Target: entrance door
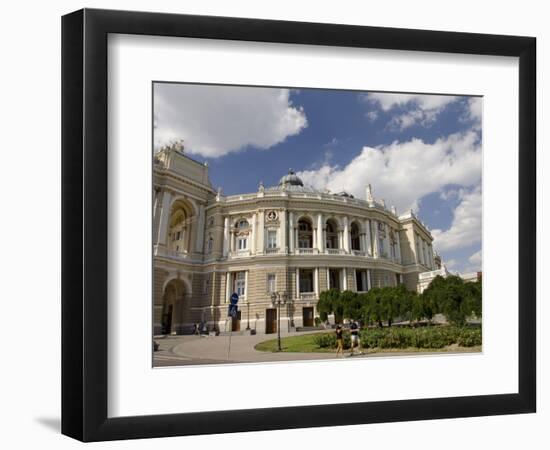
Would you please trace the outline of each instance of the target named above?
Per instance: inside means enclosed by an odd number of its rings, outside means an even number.
[[[232,330],[233,332],[240,331],[241,313],[241,311],[238,311],[236,317],[234,318],[232,318]]]
[[[171,304],[166,307],[162,319],[162,334],[170,334],[171,332],[172,315],[173,309],[173,305]]]
[[[313,327],[314,323],[314,317],[313,319],[314,312],[314,308],[312,307],[304,307],[303,310],[303,326],[306,327]]]
[[[266,309],[266,334],[270,334],[278,332],[277,331],[277,311],[274,307],[273,309]]]

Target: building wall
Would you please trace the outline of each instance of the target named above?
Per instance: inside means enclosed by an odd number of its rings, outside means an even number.
[[[247,271],[246,295],[239,303],[241,314],[241,328],[248,323],[260,332],[265,331],[265,310],[273,307],[270,296],[267,292],[267,274],[276,274],[276,291],[287,293],[292,302],[292,308],[281,312],[288,325],[301,326],[303,309],[315,307],[319,293],[328,288],[327,268],[345,270],[346,289],[357,292],[355,269],[370,270],[370,287],[396,286],[396,274],[405,273],[403,281],[409,289],[415,290],[418,282],[418,273],[425,270],[432,260],[428,258],[422,265],[417,262],[415,241],[420,235],[426,243],[426,250],[431,243],[431,236],[413,214],[400,218],[382,205],[328,195],[325,199],[321,195],[297,196],[284,192],[267,193],[261,190],[257,193],[226,197],[213,190],[208,180],[208,168],[181,154],[164,155],[155,172],[155,202],[153,224],[156,233],[153,289],[155,333],[159,331],[166,299],[164,291],[167,281],[174,278],[184,280],[178,286],[182,300],[176,306],[183,306],[187,311],[178,310],[176,319],[178,330],[192,330],[192,322],[207,321],[210,327],[225,331],[228,325],[227,316],[228,298],[233,289],[233,282],[227,285],[228,272]],[[175,253],[163,247],[162,232],[169,233],[166,224],[176,200],[183,202],[190,215],[187,219],[190,227],[190,244],[185,252]],[[297,295],[296,268],[317,270],[318,283],[314,288],[315,293]],[[297,229],[300,218],[309,218],[312,227],[313,243],[311,250],[298,249]],[[329,218],[337,227],[339,250],[326,250],[326,229]],[[350,244],[351,225],[354,221],[359,227],[361,250],[352,250]],[[270,229],[277,231],[277,249],[267,249],[267,236]],[[399,250],[393,257],[390,250],[390,236],[392,231],[397,233]],[[241,251],[237,248],[236,236],[247,236],[247,248]],[[236,228],[241,219],[247,220],[248,228]],[[212,248],[207,247],[212,237]],[[344,288],[343,278],[339,287]],[[385,236],[383,243],[378,239]]]

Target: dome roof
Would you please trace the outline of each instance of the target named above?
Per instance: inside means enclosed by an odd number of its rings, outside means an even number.
[[[292,169],[289,169],[289,170],[288,174],[282,177],[279,182],[279,186],[301,186],[303,187],[304,185],[302,181],[295,173]]]

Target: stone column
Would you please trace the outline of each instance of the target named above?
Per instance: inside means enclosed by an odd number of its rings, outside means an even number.
[[[366,229],[365,235],[366,253],[368,256],[372,256],[372,248],[371,229],[371,225],[370,220],[365,220],[364,223],[365,231]]]
[[[223,245],[223,257],[227,257],[229,249],[229,241],[230,237],[229,228],[229,217],[225,217],[224,220],[224,224]]]
[[[229,299],[232,293],[231,278],[231,274],[228,270],[228,272],[226,272],[226,281],[225,298],[223,302],[224,303],[228,303],[229,301]]]
[[[374,234],[373,251],[375,259],[380,257],[379,250],[379,237],[378,222],[376,221],[372,221],[372,222],[374,229]]]
[[[293,212],[289,212],[289,221],[288,219],[289,225],[289,253],[293,253],[294,251],[295,244],[294,240],[295,236],[294,225],[294,216]]]
[[[316,268],[314,270],[314,291],[316,295],[317,297],[319,293],[319,270],[320,269]]]
[[[232,229],[230,229],[230,233],[229,234],[230,238],[230,242],[229,249],[230,247],[230,252],[234,252],[235,250],[235,231]]]
[[[246,270],[245,273],[245,288],[244,293],[246,301],[249,302],[248,295],[248,270]]]
[[[385,252],[389,259],[391,259],[390,242],[390,227],[385,222],[384,227],[385,234],[384,243],[384,248]]]
[[[370,290],[371,288],[371,271],[369,270],[367,270],[367,290]]]
[[[257,236],[256,229],[256,218],[257,216],[255,212],[252,217],[252,228],[250,241],[251,241],[250,247],[251,255],[254,255],[256,251],[256,242]]]
[[[342,270],[343,281],[342,286],[342,287],[344,291],[348,289],[347,276],[347,269],[344,267]]]
[[[349,221],[348,216],[344,217],[343,246],[345,252],[349,254],[350,248],[350,240],[349,225]]]
[[[170,217],[171,197],[171,193],[168,191],[164,191],[162,198],[162,202],[159,225],[159,230],[157,238],[157,244],[159,245],[166,246],[168,227]]]
[[[257,247],[256,249],[258,254],[263,254],[265,250],[265,213],[262,209],[258,214],[259,218],[258,229],[258,236]]]
[[[296,279],[296,299],[299,299],[300,297],[300,293],[299,284],[300,286],[299,277],[300,273],[299,272],[299,268],[296,268],[296,275],[295,273]]]
[[[321,213],[319,213],[317,219],[317,247],[319,252],[322,253],[324,252],[324,240],[323,221],[323,217]]]
[[[287,228],[286,215],[286,210],[282,210],[279,215],[280,231],[281,241],[279,245],[280,251],[286,254],[287,250],[287,241],[286,232]]]
[[[205,207],[201,204],[199,207],[199,213],[197,225],[196,251],[202,253],[203,249],[204,242],[205,220]]]
[[[153,234],[155,241],[158,237],[159,224],[162,208],[162,192],[159,188],[155,188],[154,191],[153,219]]]
[[[330,283],[330,268],[327,267],[326,271],[327,273],[326,272],[327,284],[327,289],[330,289],[331,288]]]
[[[397,229],[395,233],[396,239],[396,251],[397,261],[400,265],[402,263],[401,254],[401,248],[400,231],[398,230]]]

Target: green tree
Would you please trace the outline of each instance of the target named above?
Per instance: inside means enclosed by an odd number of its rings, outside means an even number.
[[[358,294],[348,290],[340,292],[339,301],[342,307],[342,312],[344,317],[349,318],[355,320],[360,320],[362,315],[361,312],[362,304]]]
[[[468,317],[475,315],[481,316],[481,282],[465,283],[459,276],[451,275],[445,278],[438,276],[433,280],[423,294],[424,308],[426,316],[430,319],[429,315],[438,312],[444,314],[447,320],[451,323],[458,326],[463,326],[466,322]]]
[[[319,300],[317,305],[317,309],[319,313],[321,320],[327,320],[329,314],[334,314],[336,323],[341,323],[343,315],[343,308],[341,304],[340,297],[340,292],[337,288],[333,288],[326,291],[321,292],[319,296]]]
[[[377,323],[379,327],[383,326],[382,322],[383,318],[383,299],[384,295],[381,288],[372,288],[364,297],[365,301],[362,307],[362,312],[363,320],[368,323]]]
[[[467,282],[463,284],[464,296],[464,306],[466,317],[474,316],[478,318],[482,318],[482,285],[480,280],[475,282]]]

